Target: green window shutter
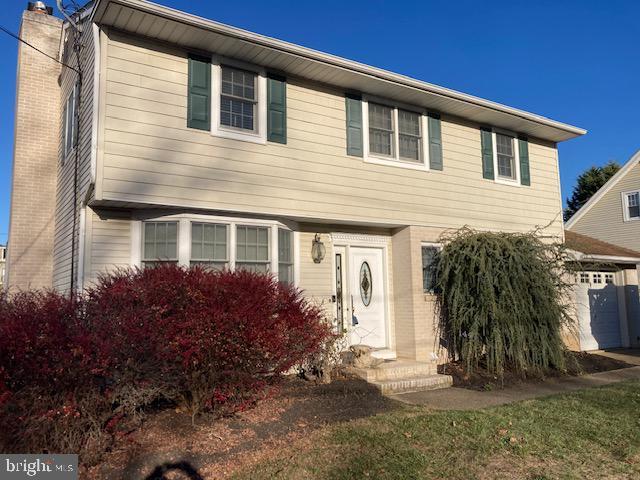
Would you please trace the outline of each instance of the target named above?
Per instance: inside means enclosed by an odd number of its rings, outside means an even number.
[[[267,107],[268,111],[267,116],[267,137],[268,141],[286,144],[287,139],[286,130],[287,113],[286,112],[286,80],[282,77],[272,76],[270,75],[267,80]]]
[[[482,160],[483,178],[493,180],[495,179],[494,172],[493,151],[492,132],[490,128],[482,127],[481,130],[481,146]]]
[[[440,115],[435,113],[429,113],[428,118],[429,153],[429,159],[430,169],[435,170],[443,170],[442,138],[441,137],[441,122]]]
[[[202,57],[190,56],[188,68],[188,100],[187,127],[205,130],[210,130],[211,122],[211,68],[210,61]]]
[[[347,141],[347,154],[349,155],[363,157],[362,109],[362,104],[360,96],[350,95],[346,95],[346,119]]]
[[[520,174],[521,184],[526,186],[530,186],[531,182],[530,177],[529,156],[528,147],[528,141],[526,137],[519,137],[518,140],[519,152]]]

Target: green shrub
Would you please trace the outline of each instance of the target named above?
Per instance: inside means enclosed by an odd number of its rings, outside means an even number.
[[[438,282],[441,304],[439,329],[452,357],[463,360],[468,370],[472,371],[485,361],[487,370],[501,377],[506,367],[523,376],[542,373],[551,368],[565,370],[565,347],[561,336],[563,327],[572,328],[572,320],[569,314],[567,258],[563,246],[541,236],[539,232],[523,234],[479,232],[464,228],[442,238],[444,245],[438,261]]]

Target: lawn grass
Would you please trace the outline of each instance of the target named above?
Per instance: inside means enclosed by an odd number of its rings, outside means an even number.
[[[270,478],[297,479],[359,479],[366,478],[389,479],[448,478],[462,479],[517,478],[527,479],[576,478],[640,478],[640,381],[632,381],[595,389],[560,395],[477,411],[433,411],[418,407],[401,408],[396,411],[346,423],[319,431],[313,437],[276,454],[275,459],[236,475],[237,479],[265,479]]]

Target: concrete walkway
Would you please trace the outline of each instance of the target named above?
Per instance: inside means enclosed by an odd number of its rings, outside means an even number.
[[[587,353],[595,354],[611,358],[616,360],[623,361],[629,364],[636,365],[640,365],[640,349],[613,349],[609,350],[601,350],[591,351]]]
[[[470,410],[502,405],[514,402],[589,388],[607,385],[627,380],[640,380],[640,366],[574,377],[552,378],[539,383],[518,385],[501,390],[483,391],[477,391],[453,387],[445,389],[394,395],[389,397],[408,404],[426,406],[434,409],[449,410]]]

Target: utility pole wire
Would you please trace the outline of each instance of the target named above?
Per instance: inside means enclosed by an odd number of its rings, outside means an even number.
[[[4,27],[4,26],[0,25],[0,30],[1,30],[10,36],[21,42],[42,54],[47,57],[79,74],[80,72],[75,68],[44,52],[28,42],[24,40],[20,37]]]

